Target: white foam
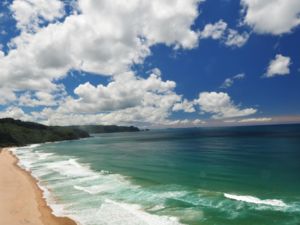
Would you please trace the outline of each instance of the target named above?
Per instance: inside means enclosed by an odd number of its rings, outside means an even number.
[[[224,195],[226,198],[238,201],[240,201],[254,204],[263,205],[267,205],[279,207],[287,207],[287,203],[286,205],[282,200],[273,199],[270,199],[262,200],[256,197],[250,196],[235,195],[231,194],[224,193]]]
[[[165,208],[165,205],[161,204],[157,205],[156,205],[150,209],[148,210],[153,211],[157,211],[161,210]]]
[[[48,163],[46,165],[48,168],[49,169],[58,173],[64,176],[71,177],[85,177],[94,175],[94,173],[90,170],[88,166],[85,166],[78,163],[76,159],[71,159],[67,160],[59,161]]]
[[[19,159],[18,165],[22,168],[31,173],[31,174],[34,178],[38,180],[37,184],[40,190],[42,190],[43,196],[43,197],[46,201],[47,205],[52,209],[52,214],[56,216],[66,216],[64,208],[64,206],[60,204],[57,204],[52,195],[50,191],[43,185],[39,179],[41,175],[40,171],[32,171],[33,164],[38,160],[43,160],[48,157],[54,155],[51,153],[46,153],[32,152],[32,148],[33,149],[41,145],[39,144],[32,144],[34,145],[23,146],[25,147],[12,148],[8,149]],[[40,175],[38,176],[36,174],[36,173]]]
[[[142,208],[138,205],[123,203],[116,202],[107,198],[102,205],[98,212],[99,217],[104,219],[107,224],[108,220],[110,225],[145,225],[143,224],[150,225],[181,225],[181,224],[176,217],[162,216],[154,215],[146,212],[142,210]]]
[[[83,191],[85,192],[93,195],[101,193],[106,192],[112,191],[113,187],[108,185],[96,185],[87,187],[74,185],[73,187],[77,190]]]
[[[52,153],[39,153],[39,158],[40,160],[44,160],[48,158],[50,158],[48,157],[55,155]]]
[[[144,211],[140,205],[137,205],[117,202],[109,199],[105,200],[106,196],[112,199],[119,199],[118,196],[132,195],[132,199],[135,193],[145,194],[143,189],[142,191],[139,186],[133,184],[124,176],[117,174],[112,174],[108,171],[93,171],[88,165],[79,163],[76,159],[65,156],[56,155],[56,154],[33,150],[33,149],[40,145],[33,145],[10,150],[19,158],[20,165],[25,169],[31,172],[34,177],[39,180],[38,184],[49,207],[53,210],[53,214],[57,216],[67,216],[75,220],[82,225],[102,225],[106,224],[115,225],[181,225],[177,217],[154,215]],[[169,192],[163,192],[161,198],[172,198],[186,193],[179,191],[171,191]],[[57,202],[56,199],[62,199],[66,194],[71,198],[64,202]],[[152,201],[151,196],[156,197],[152,193],[145,197]],[[43,181],[43,175],[49,174],[46,180]],[[91,195],[90,196],[84,195],[83,191]],[[161,204],[156,210],[164,207]]]
[[[47,205],[52,209],[52,214],[58,217],[62,217],[66,215],[65,212],[64,206],[65,208],[65,206],[61,204],[57,204],[57,203],[54,199],[50,191],[44,186],[39,182],[38,181],[38,185],[40,189],[41,189],[43,193],[43,197],[46,201]]]
[[[41,144],[33,144],[25,146],[25,148],[31,148],[31,149],[41,146]]]

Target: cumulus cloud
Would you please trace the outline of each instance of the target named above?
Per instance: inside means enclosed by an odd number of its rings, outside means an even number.
[[[194,103],[189,101],[185,99],[181,102],[177,103],[173,106],[173,111],[181,111],[181,110],[185,112],[191,113],[196,111],[194,107]]]
[[[10,8],[17,23],[17,28],[21,30],[21,31],[32,32],[38,29],[42,23],[47,22],[52,22],[60,18],[64,15],[64,5],[62,1],[56,0],[14,0]]]
[[[155,68],[148,77],[141,77],[131,71],[133,65],[143,63],[146,57],[151,56],[151,47],[158,44],[162,44],[174,48],[191,49],[197,47],[199,39],[210,38],[221,41],[224,45],[240,47],[245,44],[249,37],[247,33],[241,34],[237,31],[229,28],[225,22],[221,20],[214,24],[207,24],[202,32],[193,29],[193,24],[198,15],[198,6],[202,0],[131,0],[127,1],[119,0],[114,1],[106,0],[99,1],[85,0],[72,1],[73,12],[69,15],[65,14],[63,1],[55,0],[50,1],[42,0],[14,0],[10,6],[20,34],[8,42],[8,49],[5,53],[0,50],[0,104],[6,105],[12,102],[20,107],[14,107],[8,107],[0,113],[0,117],[12,117],[27,120],[33,120],[52,125],[87,124],[97,123],[108,124],[134,124],[144,126],[154,125],[177,126],[198,126],[204,122],[200,120],[170,120],[170,116],[174,111],[195,112],[195,105],[200,106],[202,112],[213,114],[213,118],[225,118],[245,116],[255,113],[256,109],[250,108],[242,109],[233,103],[227,93],[206,92],[200,93],[199,99],[190,102],[175,92],[176,82],[167,80],[163,80],[161,72]],[[110,76],[110,82],[106,85],[100,84],[96,85],[88,82],[78,85],[72,94],[68,97],[60,81],[72,70],[87,72],[103,76]],[[30,107],[43,106],[41,111],[34,111],[28,114],[21,110],[23,106]]]
[[[111,81],[106,85],[100,84],[96,86],[88,82],[80,85],[74,90],[75,97],[67,97],[60,105],[57,109],[46,108],[40,112],[31,113],[35,120],[42,121],[47,124],[63,124],[67,125],[72,124],[100,123],[105,124],[134,124],[144,126],[149,126],[160,125],[171,126],[180,125],[180,122],[174,123],[168,118],[174,110],[175,105],[177,107],[176,111],[181,110],[187,112],[194,111],[193,104],[189,102],[175,92],[176,83],[173,81],[166,81],[162,80],[160,71],[156,68],[146,79],[138,76],[132,72],[123,73],[113,77]],[[178,104],[184,105],[179,109]],[[181,125],[184,125],[182,121]]]
[[[112,81],[106,86],[102,85],[94,86],[88,82],[80,85],[73,91],[78,97],[78,99],[69,99],[65,102],[64,107],[68,112],[90,113],[107,112],[125,109],[138,106],[152,106],[161,107],[165,99],[172,99],[172,103],[181,100],[181,96],[177,95],[174,91],[176,83],[172,81],[162,81],[160,75],[153,73],[150,74],[148,78],[144,79],[137,76],[132,72],[127,72],[114,77]]]
[[[134,0],[126,1],[105,1],[78,0],[78,12],[65,17],[62,22],[50,23],[56,18],[60,16],[60,6],[56,6],[56,1],[39,0],[41,4],[29,4],[30,0],[23,1],[15,0],[11,6],[18,25],[24,32],[10,41],[10,50],[7,54],[0,57],[0,84],[7,84],[12,90],[52,90],[56,88],[54,81],[64,77],[71,68],[102,75],[115,75],[129,70],[134,63],[141,63],[151,53],[150,46],[160,43],[177,48],[189,49],[197,46],[198,40],[197,32],[190,29],[198,15],[197,8],[200,0],[174,1],[167,0],[141,1]],[[50,25],[39,27],[32,32],[27,32],[25,27],[39,19],[48,20]],[[26,5],[26,13],[24,11],[22,4]],[[27,14],[24,18],[20,15]],[[47,14],[48,10],[53,14]]]
[[[9,108],[2,112],[2,116],[12,116],[16,118],[25,118],[50,124],[79,124],[96,123],[111,124],[116,123],[127,124],[166,124],[170,122],[168,118],[172,112],[175,104],[184,104],[181,110],[178,105],[175,110],[192,111],[192,106],[188,106],[186,102],[174,90],[176,83],[172,81],[163,81],[159,70],[155,69],[148,78],[142,78],[130,71],[133,64],[143,64],[145,58],[151,54],[151,46],[158,44],[163,44],[173,48],[191,49],[198,45],[198,31],[192,29],[195,20],[198,16],[198,6],[202,0],[157,0],[149,1],[145,0],[115,1],[105,0],[101,1],[83,0],[74,1],[70,2],[73,12],[69,15],[65,14],[63,1],[55,0],[50,1],[42,0],[14,0],[10,6],[17,28],[21,31],[19,35],[10,40],[8,44],[9,50],[5,53],[0,50],[0,92],[2,105],[8,105],[14,102],[18,106],[34,107],[39,106],[46,107],[40,111],[34,111],[30,114],[24,113],[21,108]],[[71,70],[82,71],[104,76],[112,76],[108,85],[93,85],[87,82],[79,85],[74,91],[75,98],[66,95],[60,82]]]
[[[250,115],[256,113],[257,111],[256,109],[252,108],[241,109],[238,105],[235,105],[228,94],[223,92],[203,92],[199,94],[199,98],[194,103],[198,104],[202,112],[207,113],[213,114],[212,118],[216,119],[227,118],[241,117]]]
[[[67,95],[65,91],[63,86],[61,86],[61,90],[58,90],[60,91],[50,93],[41,91],[32,92],[28,91],[24,93],[20,94],[20,96],[18,98],[18,105],[21,106],[31,107],[42,106],[55,106],[59,105],[59,103],[63,101],[64,97]]]
[[[204,29],[200,32],[199,37],[200,39],[204,39],[211,38],[215,40],[219,40],[224,44],[227,46],[234,47],[242,47],[248,40],[250,35],[246,32],[241,33],[241,34],[237,31],[228,27],[227,23],[222,20],[219,20],[219,21],[213,24],[209,24],[205,25]]]
[[[3,111],[0,111],[0,118],[13,118],[28,121],[32,120],[32,117],[24,112],[23,110],[19,108],[14,106],[11,106],[7,108]]]
[[[269,34],[278,35],[290,32],[292,31],[292,29],[300,25],[300,20],[299,16],[300,10],[300,1],[298,0],[246,0],[242,0],[241,3],[245,13],[244,22],[253,28],[255,32],[262,34]]]
[[[11,102],[14,102],[17,98],[14,92],[11,90],[4,87],[5,88],[0,88],[0,105],[4,105]]]
[[[290,69],[289,68],[291,64],[291,60],[290,57],[287,57],[280,54],[277,54],[275,58],[276,59],[271,60],[270,62],[266,73],[265,76],[269,78],[271,77],[278,76],[282,76],[287,75],[290,73]]]
[[[235,80],[239,80],[244,79],[246,75],[243,73],[239,73],[241,74],[238,74],[232,77],[225,79],[225,80],[221,86],[220,88],[224,88],[225,89],[230,87],[234,84]]]
[[[228,33],[226,40],[224,41],[225,45],[229,46],[238,47],[242,47],[248,40],[250,36],[247,32],[244,32],[240,34],[235,30],[229,28]]]
[[[223,20],[219,20],[219,21],[213,24],[209,24],[205,25],[204,29],[200,32],[200,38],[204,39],[207,38],[211,38],[215,40],[221,39],[223,36],[227,28],[227,22],[226,24]]]
[[[191,120],[170,120],[169,117],[173,111],[195,112],[195,104],[200,107],[201,112],[213,114],[214,119],[230,118],[246,116],[256,113],[256,109],[251,108],[241,109],[241,107],[234,104],[228,94],[222,92],[218,93],[214,92],[204,92],[199,94],[199,98],[193,101],[188,101],[174,91],[176,83],[172,81],[163,81],[159,72],[150,74],[148,78],[142,78],[137,76],[131,72],[128,72],[115,77],[114,80],[105,86],[101,84],[97,86],[87,83],[78,86],[75,90],[76,98],[69,97],[56,109],[46,108],[40,112],[33,112],[31,116],[37,120],[47,124],[62,124],[66,125],[73,124],[89,124],[93,123],[110,124],[135,124],[141,126],[171,126],[169,127],[199,126],[205,122],[199,119]]]

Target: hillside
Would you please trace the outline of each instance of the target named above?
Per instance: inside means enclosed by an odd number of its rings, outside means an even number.
[[[83,130],[84,131],[88,132],[89,134],[94,133],[107,133],[124,132],[136,132],[140,131],[139,128],[132,126],[125,126],[107,125],[86,125],[82,126],[70,126],[70,128]]]
[[[6,118],[4,119],[0,119],[0,147],[15,146],[20,146],[28,144],[48,142],[56,141],[69,140],[73,140],[81,138],[89,137],[88,132],[81,130],[77,128],[67,127],[51,126],[47,126],[36,123],[30,122],[24,122],[19,120],[15,120],[10,118]]]
[[[20,146],[29,144],[58,141],[67,140],[73,140],[81,138],[89,137],[91,133],[103,133],[126,132],[135,132],[140,131],[139,128],[131,126],[127,127],[126,126],[106,125],[96,125],[74,126],[48,126],[32,122],[26,122],[19,120],[15,120],[11,118],[6,118],[4,119],[0,119],[0,147],[13,146]]]

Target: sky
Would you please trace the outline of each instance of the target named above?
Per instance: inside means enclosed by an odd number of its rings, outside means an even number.
[[[300,123],[300,0],[294,0],[112,0],[3,0],[0,4],[0,118],[8,117],[50,125],[117,124],[152,128],[167,127],[226,126],[239,125],[286,123]]]

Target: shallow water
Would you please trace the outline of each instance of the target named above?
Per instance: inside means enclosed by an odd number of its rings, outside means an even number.
[[[100,134],[88,139],[23,147],[13,150],[20,160],[20,165],[31,172],[40,181],[40,185],[45,191],[45,197],[56,215],[67,215],[84,225],[123,224],[134,225],[138,224],[163,225],[168,224],[217,225],[300,225],[300,125],[280,126],[225,128],[183,129],[173,130],[157,130],[148,132],[130,133]]]

